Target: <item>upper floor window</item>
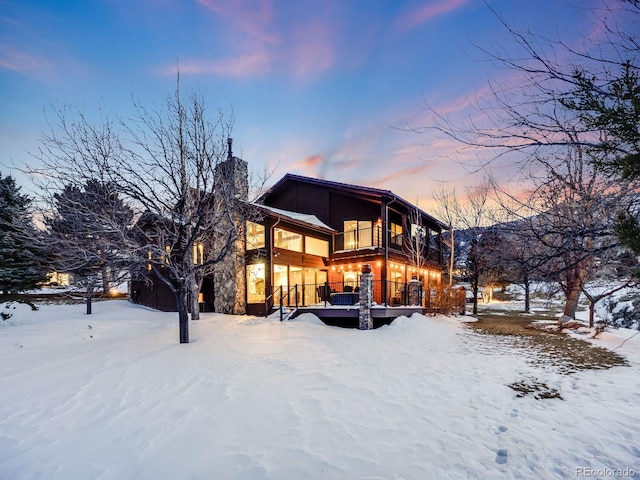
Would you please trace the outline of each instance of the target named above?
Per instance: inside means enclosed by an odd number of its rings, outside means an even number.
[[[428,229],[423,225],[411,223],[411,238],[418,241],[422,244],[426,244],[426,241],[428,233]]]
[[[432,249],[439,250],[440,248],[440,240],[439,236],[440,236],[439,232],[430,230],[429,233],[429,247]]]
[[[344,222],[344,250],[350,250],[364,248],[373,246],[373,223],[369,220],[348,220]]]
[[[403,230],[402,225],[392,222],[390,224],[390,243],[398,246],[402,246],[403,240]]]
[[[277,228],[274,228],[274,245],[276,248],[280,248],[297,252],[303,252],[303,237],[301,234]]]
[[[318,256],[325,257],[329,257],[329,241],[320,239],[314,237],[306,236],[305,239],[305,253]]]
[[[247,250],[252,250],[266,247],[265,246],[265,226],[263,225],[248,221],[246,225],[246,246]]]

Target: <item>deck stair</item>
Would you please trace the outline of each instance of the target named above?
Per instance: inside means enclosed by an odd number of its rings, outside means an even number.
[[[292,308],[287,311],[286,308],[281,318],[281,321],[287,321],[297,316],[298,308]]]

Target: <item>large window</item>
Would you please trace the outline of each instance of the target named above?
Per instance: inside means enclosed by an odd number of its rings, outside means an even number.
[[[404,270],[402,266],[396,265],[391,265],[389,269],[390,290],[391,302],[392,304],[401,303],[404,286]]]
[[[420,240],[421,244],[425,244],[428,233],[427,228],[423,225],[411,223],[411,237],[415,240]]]
[[[247,265],[246,269],[247,273],[247,303],[263,303],[265,300],[265,264],[260,263],[258,264]]]
[[[370,247],[373,245],[373,235],[372,222],[369,220],[348,220],[344,222],[344,250],[352,250]]]
[[[274,305],[280,305],[280,299],[282,298],[284,306],[290,304],[289,297],[289,291],[288,266],[284,265],[276,265],[274,267],[273,290],[273,299]]]
[[[307,236],[305,238],[305,253],[318,256],[325,257],[329,256],[329,241]]]
[[[303,252],[303,237],[301,234],[277,228],[274,228],[274,247],[299,252]]]
[[[273,282],[274,288],[283,287],[284,291],[288,291],[288,267],[285,265],[274,265],[274,277]]]
[[[265,246],[265,226],[263,225],[252,222],[247,222],[246,227],[246,246],[247,250],[252,250],[266,247]]]
[[[402,246],[403,238],[402,236],[403,232],[402,225],[391,222],[390,225],[390,243],[398,246]]]
[[[319,301],[319,287],[323,287],[328,278],[327,271],[317,269],[291,265],[290,266],[275,264],[274,269],[273,291],[274,291],[273,301],[275,305],[280,305],[281,294],[284,305],[312,305]]]
[[[439,250],[440,246],[439,245],[439,232],[435,231],[429,231],[429,245],[431,249],[434,249]]]
[[[343,274],[343,285],[346,287],[351,287],[353,288],[359,285],[359,276],[357,272],[355,271],[345,271]]]

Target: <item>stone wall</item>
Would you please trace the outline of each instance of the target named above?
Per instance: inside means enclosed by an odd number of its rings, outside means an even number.
[[[370,266],[367,265],[369,272],[361,274],[360,281],[359,308],[359,329],[364,330],[369,330],[373,329],[373,321],[371,313],[371,309],[373,301],[373,274],[370,273]]]
[[[228,253],[214,268],[214,310],[219,313],[236,314],[246,314],[245,250],[244,237],[245,222],[239,202],[246,201],[248,197],[248,167],[246,162],[230,154],[226,161],[222,162],[216,167],[214,189],[214,203],[220,212],[231,211],[231,215],[222,215],[214,234],[214,248],[224,248],[228,240],[229,231],[237,232],[236,238]]]

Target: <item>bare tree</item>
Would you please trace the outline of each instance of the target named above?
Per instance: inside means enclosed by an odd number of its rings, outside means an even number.
[[[614,232],[615,216],[610,213],[624,205],[635,201],[634,196],[630,195],[628,186],[602,174],[588,159],[580,145],[569,149],[563,158],[533,158],[530,181],[533,186],[525,198],[509,197],[511,215],[520,216],[520,224],[526,226],[528,238],[534,241],[530,256],[526,259],[529,266],[534,267],[540,278],[558,283],[565,295],[565,305],[560,322],[574,319],[580,296],[587,284],[600,268],[598,261],[619,245]],[[536,168],[540,163],[544,168]],[[520,208],[513,209],[514,204]]]
[[[494,253],[496,261],[501,262],[505,269],[507,278],[513,283],[522,286],[524,293],[524,313],[531,313],[531,283],[536,279],[540,279],[539,270],[546,260],[539,252],[539,245],[531,231],[529,230],[527,221],[513,221],[501,225],[501,240],[498,247]]]
[[[616,4],[603,3],[603,11],[590,11],[594,20],[601,28],[602,36],[584,39],[580,44],[570,44],[559,38],[551,39],[513,28],[494,10],[495,15],[509,36],[521,50],[516,54],[509,54],[500,46],[479,48],[491,59],[510,72],[509,80],[490,82],[490,95],[476,102],[478,115],[472,119],[459,121],[439,114],[433,108],[434,124],[426,125],[457,141],[465,148],[472,148],[481,156],[488,171],[502,159],[519,165],[519,171],[528,183],[529,198],[510,197],[519,201],[517,217],[529,223],[528,229],[540,247],[541,256],[534,262],[545,278],[559,282],[566,296],[563,318],[573,318],[580,294],[599,254],[615,244],[614,223],[616,212],[622,212],[618,230],[625,224],[632,239],[637,231],[637,202],[639,198],[638,171],[638,149],[640,145],[640,110],[638,21],[640,17],[640,3],[630,0]]]
[[[457,222],[457,217],[456,212],[458,205],[455,194],[455,190],[448,192],[443,187],[434,195],[437,205],[437,214],[439,218],[449,225],[449,230],[443,236],[442,241],[444,246],[448,248],[444,250],[445,258],[448,254],[447,263],[447,269],[449,281],[449,287],[453,287],[453,281],[456,256],[457,252],[455,248],[455,225]]]
[[[414,268],[419,270],[425,268],[427,255],[428,239],[427,227],[423,223],[419,210],[417,208],[408,214],[408,219],[410,226],[410,230],[409,235],[404,235],[403,240],[404,246],[403,250],[407,258],[408,263]]]
[[[207,112],[202,97],[194,93],[185,99],[177,87],[175,94],[169,97],[164,106],[150,109],[139,103],[135,103],[135,115],[131,120],[114,122],[105,117],[94,125],[83,113],[74,113],[66,109],[57,112],[57,122],[43,140],[38,157],[45,166],[39,173],[54,183],[62,184],[63,180],[101,178],[116,186],[118,193],[135,213],[134,221],[122,236],[133,274],[163,282],[174,295],[179,319],[180,343],[189,343],[189,309],[195,319],[199,315],[197,296],[203,278],[216,272],[219,266],[230,259],[238,275],[243,253],[236,250],[242,243],[245,221],[255,211],[247,201],[246,164],[232,156],[229,140],[234,118],[219,112],[211,118]]]
[[[466,233],[463,242],[468,242],[464,249],[466,253],[462,261],[465,265],[473,296],[473,315],[478,313],[477,300],[480,289],[481,276],[487,264],[486,257],[487,252],[483,250],[480,240],[484,228],[491,223],[492,211],[488,203],[488,195],[489,189],[487,185],[474,188],[467,188],[464,199],[457,197],[455,191],[449,192],[442,190],[435,197],[438,207],[437,214],[451,223],[453,228],[460,233],[463,229]],[[463,250],[458,247],[458,252]],[[458,240],[462,240],[459,235]]]

